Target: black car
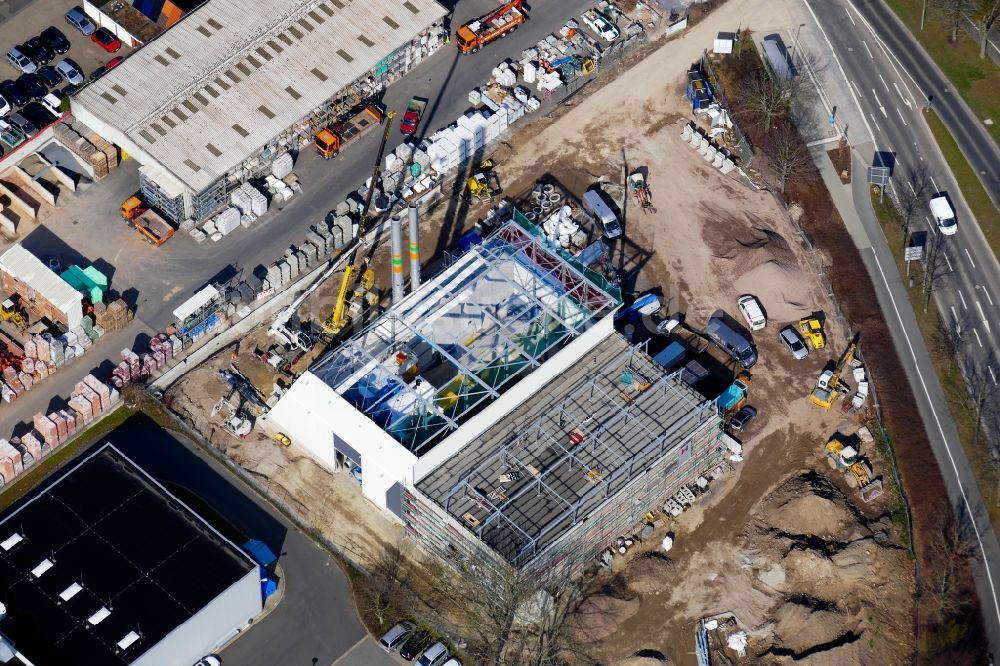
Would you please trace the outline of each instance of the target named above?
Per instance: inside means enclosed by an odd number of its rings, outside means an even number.
[[[63,81],[63,78],[53,66],[47,65],[38,69],[37,74],[49,88],[60,85]]]
[[[756,408],[748,405],[740,409],[732,418],[730,422],[730,428],[734,431],[738,432],[743,430],[757,415],[758,413]]]
[[[65,54],[70,48],[70,43],[62,32],[54,26],[50,26],[43,31],[39,36],[49,49],[57,54]]]
[[[24,47],[31,58],[40,65],[47,64],[52,60],[53,54],[45,42],[39,37],[35,37],[27,41]]]
[[[13,106],[19,106],[23,105],[29,101],[30,97],[14,80],[6,80],[0,83],[0,94]]]
[[[40,129],[46,127],[58,119],[40,104],[38,102],[32,101],[26,105],[21,109],[21,113],[33,124]]]
[[[399,656],[407,661],[412,660],[431,644],[432,638],[428,633],[422,631],[418,631],[411,636],[399,649]]]
[[[44,98],[48,91],[43,79],[39,76],[35,74],[22,74],[16,81],[17,85],[23,89],[30,97],[36,100],[40,100]]]
[[[54,90],[53,93],[54,94],[61,99],[72,96],[74,94],[80,89],[79,86],[77,86],[70,84],[58,90]]]
[[[95,81],[105,74],[109,69],[105,66],[100,66],[91,73],[90,78],[91,81]]]

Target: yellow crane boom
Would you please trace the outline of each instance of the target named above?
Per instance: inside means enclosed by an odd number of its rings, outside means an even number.
[[[849,345],[833,370],[826,370],[820,375],[814,388],[809,397],[811,404],[826,409],[830,409],[837,396],[837,392],[842,371],[852,361],[857,344],[857,337]]]

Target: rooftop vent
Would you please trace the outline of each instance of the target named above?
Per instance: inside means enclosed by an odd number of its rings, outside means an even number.
[[[212,33],[203,25],[196,27],[196,30],[204,36],[206,37],[210,37]]]
[[[353,61],[353,57],[348,54],[344,49],[338,49],[337,54],[347,62],[349,63]]]
[[[408,0],[402,3],[404,7],[414,14],[418,14],[419,12],[418,8],[414,5]]]
[[[175,60],[179,59],[181,57],[180,54],[171,47],[168,46],[164,49],[165,53]]]
[[[364,35],[359,35],[358,40],[370,48],[376,44],[370,39]]]
[[[203,106],[207,106],[208,102],[207,98],[200,92],[196,92],[192,95],[195,100]]]
[[[318,80],[322,81],[326,81],[328,78],[324,73],[317,68],[313,68],[311,71]]]
[[[240,125],[238,124],[233,124],[232,127],[241,137],[245,137],[249,136],[249,132]]]
[[[272,40],[268,42],[268,46],[277,54],[279,54],[284,50],[276,41]]]
[[[162,54],[158,54],[153,58],[162,65],[165,66],[169,65],[169,62],[166,57],[165,58]]]
[[[173,114],[182,121],[187,119],[187,115],[179,108],[174,108],[173,110]]]
[[[294,26],[289,26],[288,31],[294,38],[299,40],[303,37],[303,33]]]
[[[100,96],[111,104],[116,104],[117,100],[114,96],[107,92],[102,92]]]
[[[185,159],[184,162],[185,165],[194,172],[199,172],[201,169],[201,167],[191,159]]]
[[[383,17],[383,22],[387,24],[391,29],[395,30],[399,28],[399,24],[394,21],[390,16]]]
[[[236,67],[242,72],[244,76],[249,76],[252,71],[250,67],[247,63],[241,62],[237,63]]]
[[[297,100],[301,98],[301,96],[293,87],[289,86],[284,89],[293,99]]]
[[[341,0],[330,0],[332,4],[336,6],[339,9],[343,9],[345,5]]]
[[[157,124],[153,123],[149,126],[161,136],[166,136],[167,131]]]
[[[218,97],[220,93],[214,89],[211,85],[206,85],[204,89],[208,94],[212,96],[212,98],[216,98]]]
[[[207,18],[206,23],[216,30],[220,30],[224,27],[214,18]]]
[[[263,105],[257,107],[259,111],[269,119],[273,119],[276,115],[267,107]]]
[[[210,144],[206,144],[206,148],[210,153],[216,157],[223,155],[222,151],[213,144],[209,143]]]
[[[148,130],[143,130],[139,132],[139,133],[142,138],[149,143],[155,143],[156,139],[150,134]]]
[[[255,50],[261,57],[268,61],[272,60],[272,55],[267,52],[263,47],[259,47]]]
[[[178,124],[174,120],[165,115],[166,116],[160,117],[160,121],[168,127],[173,128]]]
[[[122,97],[126,96],[127,92],[121,85],[116,83],[116,84],[112,85],[112,90],[114,90],[118,95]]]
[[[319,9],[321,10],[329,16],[333,16],[334,12],[332,9],[325,4],[321,4],[320,6],[319,4]]]
[[[308,32],[311,32],[314,28],[305,17],[298,20],[298,24],[304,29]]]
[[[182,103],[192,114],[197,113],[198,109],[196,105],[190,100],[186,98]]]
[[[321,24],[325,22],[325,20],[319,13],[313,10],[308,12],[308,16],[317,24]]]
[[[251,65],[256,69],[259,69],[262,65],[261,61],[251,55],[247,55],[247,62]]]
[[[280,40],[288,46],[291,46],[293,43],[291,38],[286,34],[283,33],[278,35],[278,39]]]

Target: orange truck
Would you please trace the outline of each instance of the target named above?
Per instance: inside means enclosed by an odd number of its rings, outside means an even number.
[[[527,18],[524,9],[524,0],[511,0],[498,8],[458,28],[455,37],[455,41],[462,54],[474,53],[487,44],[497,39],[505,36],[523,23]]]
[[[384,112],[372,103],[365,106],[346,120],[321,129],[317,133],[314,138],[314,145],[321,156],[325,159],[336,157],[346,144],[359,138],[370,129],[382,123],[384,119]]]
[[[123,202],[121,209],[122,218],[133,228],[138,231],[146,242],[156,246],[160,246],[175,234],[175,230],[168,222],[142,202],[136,195]]]

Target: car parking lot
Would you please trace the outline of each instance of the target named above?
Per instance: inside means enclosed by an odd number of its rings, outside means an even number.
[[[40,102],[43,95],[38,94],[37,86],[42,86],[46,93],[66,90],[70,84],[54,70],[63,59],[69,58],[78,65],[83,77],[81,85],[89,81],[92,73],[113,58],[127,56],[131,49],[123,43],[116,53],[110,53],[66,21],[65,14],[77,4],[70,0],[37,0],[25,6],[15,15],[0,23],[0,46],[5,55],[0,62],[0,93],[9,106],[4,114],[4,105],[0,102],[0,115],[5,115],[9,121],[13,115],[32,100]],[[52,56],[48,63],[38,63],[40,71],[26,75],[9,62],[7,55],[9,49],[22,46],[50,27],[56,28],[70,44],[65,53],[52,52],[44,55]],[[35,125],[45,120],[46,116],[34,105],[26,115],[29,121],[36,120]],[[41,55],[38,48],[29,47],[24,50],[28,57]],[[21,99],[11,99],[17,96],[8,82],[13,82],[22,92]],[[55,40],[39,40],[43,42],[59,41],[58,36],[52,33]],[[10,149],[12,143],[5,141],[4,149]],[[53,69],[40,70],[43,64]]]

